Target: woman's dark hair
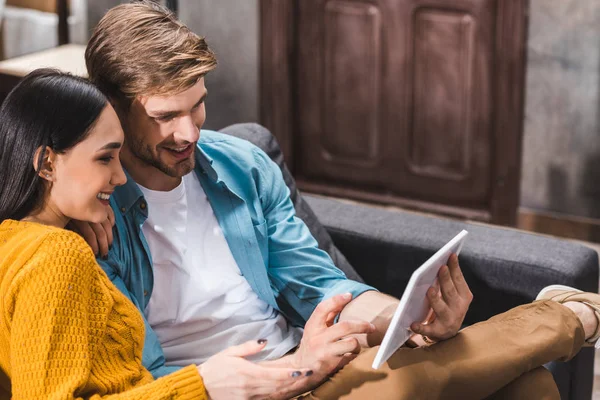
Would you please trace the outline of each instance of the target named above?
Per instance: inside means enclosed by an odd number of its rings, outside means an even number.
[[[22,219],[40,208],[45,198],[47,183],[38,175],[46,148],[50,148],[58,154],[64,153],[85,139],[101,113],[108,103],[106,98],[95,86],[85,79],[50,69],[38,69],[25,76],[9,94],[0,107],[0,222],[6,219]],[[36,151],[42,146],[37,168],[33,164]]]

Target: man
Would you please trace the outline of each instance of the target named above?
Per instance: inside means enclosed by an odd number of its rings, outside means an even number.
[[[532,394],[531,386],[556,395],[550,374],[536,367],[554,358],[571,357],[596,326],[591,321],[586,331],[573,313],[557,303],[537,305],[500,316],[497,320],[532,319],[557,332],[552,338],[520,337],[522,325],[492,322],[456,336],[472,298],[455,256],[439,272],[439,283],[427,293],[435,316],[430,324],[413,323],[412,349],[400,349],[380,371],[368,368],[377,348],[361,351],[380,342],[398,301],[368,286],[346,279],[317,244],[295,212],[278,167],[260,150],[246,142],[217,132],[199,131],[205,119],[205,76],[217,63],[206,43],[160,6],[145,1],[115,7],[106,14],[95,29],[85,54],[89,77],[108,96],[120,118],[126,136],[120,159],[128,175],[128,184],[116,189],[110,201],[115,214],[114,229],[104,223],[113,245],[105,259],[98,260],[116,286],[129,297],[145,316],[146,332],[143,363],[157,378],[190,363],[199,364],[207,392],[213,398],[287,398],[319,387],[308,395],[314,398],[361,398],[377,389],[377,398],[436,398],[442,395],[481,398],[500,390]],[[487,341],[500,340],[493,332],[517,340],[501,342],[505,350],[484,362],[476,358],[489,353]],[[296,384],[283,387],[277,373],[291,367],[304,372]],[[79,225],[79,230],[93,243],[92,235],[102,239],[103,227]],[[552,343],[552,351],[542,352],[534,343]],[[595,318],[591,310],[577,302],[587,319]],[[427,344],[455,337],[427,349]]]

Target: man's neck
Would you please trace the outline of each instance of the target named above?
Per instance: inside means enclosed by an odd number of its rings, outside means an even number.
[[[130,154],[126,148],[123,148],[120,155],[121,163],[133,180],[140,185],[148,189],[158,191],[170,191],[177,187],[181,182],[182,177],[171,177],[153,166],[142,162],[142,161]]]

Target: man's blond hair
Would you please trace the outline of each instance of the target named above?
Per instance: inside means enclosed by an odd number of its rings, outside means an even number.
[[[154,95],[166,96],[179,93],[191,87],[203,76],[216,67],[216,59],[203,38],[198,36],[176,18],[174,14],[165,8],[150,1],[140,1],[132,3],[119,5],[109,10],[95,28],[85,53],[86,64],[90,80],[98,86],[118,106],[127,108],[136,97]]]

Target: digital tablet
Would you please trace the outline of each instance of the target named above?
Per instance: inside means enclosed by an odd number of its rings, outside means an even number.
[[[372,365],[372,369],[377,369],[399,348],[408,340],[413,333],[410,329],[410,325],[414,322],[420,322],[426,319],[430,309],[429,301],[426,296],[427,290],[434,284],[439,270],[443,265],[447,265],[448,259],[452,253],[459,254],[465,238],[468,233],[465,229],[459,233],[416,270],[411,277],[405,291],[395,312],[378,351]]]

